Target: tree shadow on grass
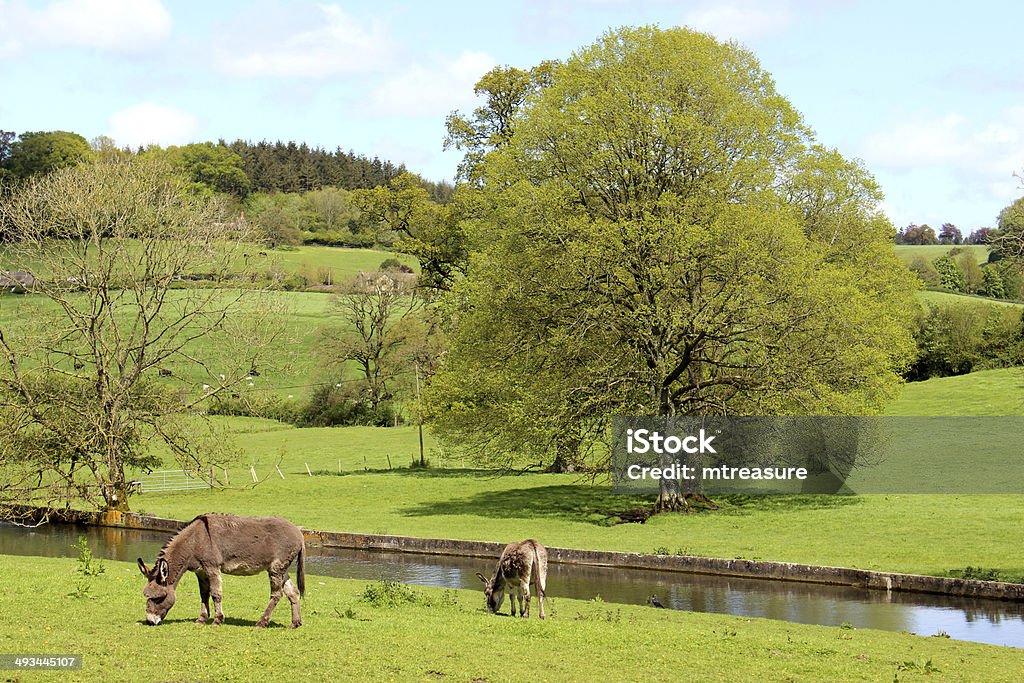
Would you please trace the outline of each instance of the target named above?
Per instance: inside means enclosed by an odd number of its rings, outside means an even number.
[[[732,494],[714,497],[715,502],[720,505],[719,514],[743,515],[766,512],[784,512],[801,510],[838,508],[862,504],[862,498],[854,495],[816,494],[754,495]]]
[[[616,511],[645,504],[649,505],[653,498],[612,495],[608,489],[582,484],[567,484],[524,488],[520,489],[483,492],[464,498],[426,502],[403,509],[402,514],[413,517],[419,516],[462,515],[492,518],[514,518],[553,519],[588,522],[600,525],[609,525],[618,522]]]
[[[601,526],[609,526],[628,521],[643,521],[648,517],[636,514],[638,510],[650,510],[654,502],[654,496],[613,495],[609,489],[583,484],[571,485],[567,484],[498,491],[482,492],[465,498],[426,502],[403,509],[401,513],[409,517],[456,515],[498,518],[554,519],[565,521],[585,522]],[[771,512],[836,508],[859,504],[860,498],[853,496],[823,495],[725,495],[712,498],[721,507],[716,510],[695,507],[692,513],[666,513],[671,514],[713,514],[744,515]]]

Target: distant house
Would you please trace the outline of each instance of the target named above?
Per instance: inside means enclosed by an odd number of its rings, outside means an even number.
[[[31,273],[24,271],[0,271],[0,288],[4,289],[8,289],[12,292],[22,293],[27,291],[36,286],[37,280]]]

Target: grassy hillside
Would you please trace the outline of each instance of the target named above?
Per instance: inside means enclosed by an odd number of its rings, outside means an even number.
[[[922,256],[930,262],[954,249],[959,249],[965,252],[971,253],[979,264],[987,262],[989,249],[987,245],[963,245],[959,246],[947,245],[894,245],[895,252],[908,266],[916,256]]]
[[[416,259],[395,253],[371,249],[359,249],[313,245],[272,250],[253,244],[239,253],[237,264],[239,268],[246,267],[262,272],[282,271],[293,274],[301,273],[313,276],[330,271],[332,279],[341,280],[361,271],[376,271],[384,260],[393,258],[413,268],[417,267]],[[8,246],[0,244],[0,270],[28,270],[45,279],[45,275],[39,262],[31,259],[24,261],[24,257],[11,251]],[[134,249],[137,243],[132,240],[125,240],[128,249]]]
[[[917,292],[918,299],[925,305],[950,304],[984,305],[989,304],[1000,306],[1023,306],[1021,302],[996,299],[986,297],[939,291],[923,290]]]
[[[262,262],[279,264],[286,271],[296,273],[305,271],[315,273],[321,269],[331,269],[335,278],[340,279],[350,276],[360,271],[378,271],[381,262],[387,259],[397,259],[404,264],[416,269],[417,263],[414,258],[390,252],[368,249],[357,249],[311,245],[286,250],[282,249],[266,252],[266,256],[256,255],[256,265]]]
[[[1024,415],[1024,368],[1004,368],[976,372],[954,377],[933,378],[923,382],[915,382],[904,385],[900,398],[888,407],[886,414],[895,416],[918,415]]]

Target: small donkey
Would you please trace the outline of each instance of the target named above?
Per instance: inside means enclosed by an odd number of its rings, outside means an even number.
[[[517,597],[519,602],[519,615],[529,618],[530,604],[530,581],[533,577],[539,603],[540,618],[545,619],[544,600],[546,586],[547,564],[547,552],[544,546],[532,539],[506,545],[502,552],[493,577],[489,580],[479,573],[475,574],[484,582],[487,610],[496,614],[503,604],[506,588],[510,591],[511,615],[515,617]]]
[[[148,581],[142,593],[147,598],[146,619],[150,625],[159,625],[174,604],[176,587],[186,570],[197,574],[202,604],[197,623],[205,623],[209,616],[209,599],[212,593],[215,609],[214,624],[223,624],[221,574],[252,575],[265,570],[269,573],[271,590],[270,602],[256,626],[265,628],[283,592],[291,603],[291,628],[301,626],[299,597],[304,594],[304,539],[301,531],[291,523],[278,517],[246,517],[224,514],[204,514],[194,519],[165,544],[151,570],[139,557],[138,566]],[[287,575],[288,568],[297,557],[297,590]]]

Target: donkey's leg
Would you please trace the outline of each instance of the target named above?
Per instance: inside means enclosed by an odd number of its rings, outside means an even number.
[[[302,625],[300,610],[300,598],[299,591],[290,579],[286,574],[283,590],[290,602],[292,615],[291,627],[296,628]]]
[[[534,569],[536,573],[534,575],[535,585],[538,595],[540,620],[545,618],[544,601],[546,590],[546,578],[548,566],[547,550],[541,546],[536,549],[536,565]]]
[[[534,577],[535,586],[538,597],[539,607],[539,616],[542,621],[545,617],[544,605],[546,576],[546,564],[542,564],[537,567],[537,571]]]
[[[282,568],[277,563],[273,563],[268,570],[271,591],[269,604],[256,626],[260,628],[266,627],[275,608],[282,595],[286,576],[286,567]]]
[[[521,583],[520,591],[523,596],[520,603],[520,616],[529,617],[530,609],[530,601],[531,597],[529,585],[529,576]]]
[[[209,616],[210,579],[208,575],[201,571],[196,572],[198,580],[201,599],[201,611],[195,623],[205,624]]]
[[[210,589],[214,604],[214,615],[213,624],[218,625],[222,624],[224,620],[224,615],[222,609],[222,581],[219,569],[209,570],[208,578]]]

